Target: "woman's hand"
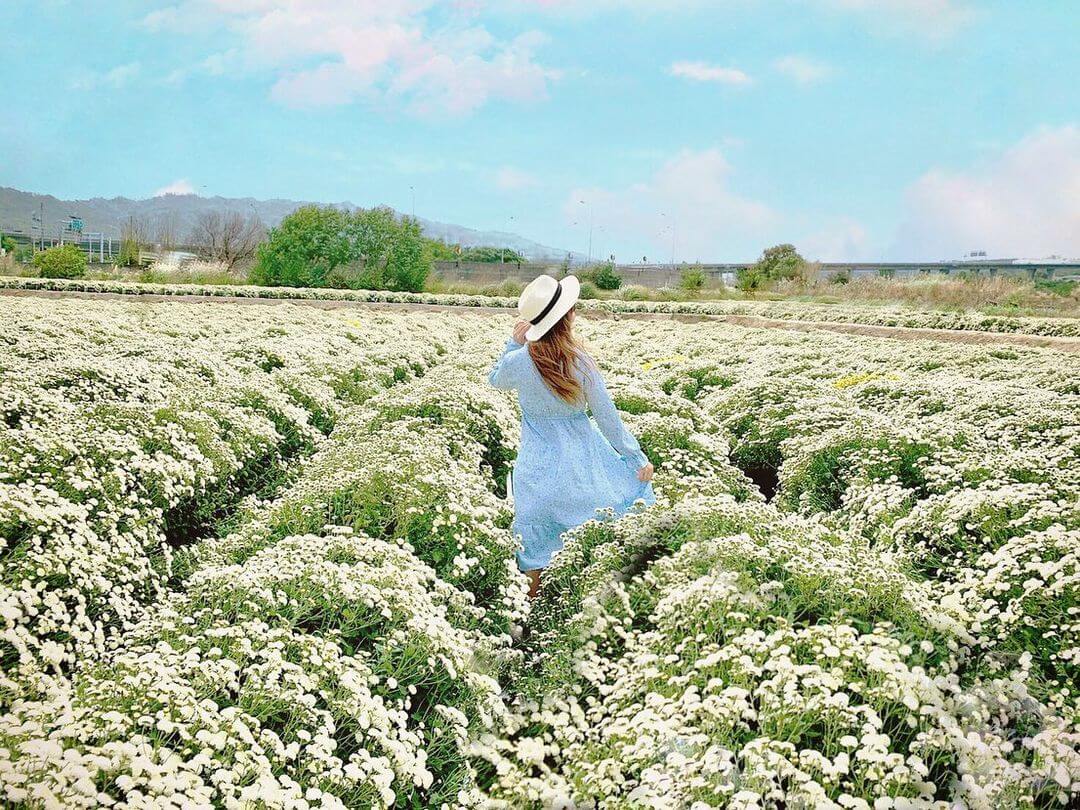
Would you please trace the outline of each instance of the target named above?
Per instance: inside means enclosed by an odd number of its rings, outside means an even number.
[[[637,476],[639,481],[644,483],[649,482],[653,479],[654,471],[654,467],[652,463],[645,463],[647,464],[637,471]]]
[[[513,331],[513,338],[518,344],[525,345],[527,341],[526,334],[531,325],[528,321],[518,321],[515,325]]]

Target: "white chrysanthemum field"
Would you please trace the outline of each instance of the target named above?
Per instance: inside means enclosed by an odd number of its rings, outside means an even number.
[[[531,605],[517,569],[503,482],[518,439],[515,400],[486,386],[486,373],[511,325],[498,316],[305,307],[2,298],[0,318],[0,802],[33,807],[1055,808],[1080,803],[1080,378],[1075,355],[1037,348],[954,344],[660,321],[579,321],[626,421],[656,465],[657,506],[615,521],[602,517],[570,534]]]

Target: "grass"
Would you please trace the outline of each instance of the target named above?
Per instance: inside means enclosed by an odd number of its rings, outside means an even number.
[[[747,292],[725,287],[708,287],[696,291],[677,288],[651,288],[640,285],[626,285],[614,291],[599,290],[593,285],[583,282],[582,297],[600,300],[647,301],[729,300],[758,301],[795,301],[823,304],[852,304],[886,306],[907,306],[920,309],[947,311],[975,310],[990,315],[1012,315],[1080,317],[1080,283],[1069,280],[1038,280],[1002,275],[990,277],[923,276],[907,279],[876,277],[855,279],[845,284],[836,284],[825,281],[799,282],[782,282],[775,289]],[[474,284],[430,278],[425,291],[437,293],[517,297],[525,284],[510,278],[498,283]]]
[[[821,303],[861,303],[881,305],[898,304],[924,309],[943,310],[974,310],[993,315],[1080,316],[1080,285],[1076,281],[1060,280],[1048,281],[998,275],[990,277],[960,277],[922,276],[909,279],[893,279],[880,277],[860,278],[845,284],[816,283],[809,285],[782,283],[776,291],[784,299]]]
[[[134,282],[166,284],[223,285],[244,285],[249,284],[245,270],[237,269],[229,270],[216,263],[197,261],[182,266],[170,265],[160,265],[144,268],[139,267],[127,268],[111,265],[90,265],[82,278],[92,280]],[[0,275],[12,277],[38,277],[39,273],[34,266],[14,261],[10,256],[0,257]]]
[[[844,284],[835,284],[823,279],[782,282],[773,289],[750,292],[719,286],[709,286],[697,291],[675,288],[653,288],[632,284],[610,291],[598,289],[588,280],[582,283],[582,298],[619,301],[692,301],[696,300],[769,301],[793,301],[828,305],[850,304],[874,306],[899,306],[938,311],[976,311],[990,315],[1080,317],[1080,283],[1073,280],[1034,280],[1013,276],[998,275],[990,277],[950,276],[920,276],[908,279],[861,277]],[[247,285],[246,269],[228,269],[210,262],[194,262],[184,266],[162,265],[146,268],[91,267],[84,278],[94,280],[129,281],[164,284]],[[480,284],[458,281],[447,281],[433,275],[428,278],[424,291],[431,293],[517,297],[525,286],[524,282],[508,278],[500,282]],[[35,277],[37,268],[16,262],[9,256],[0,258],[0,276]]]

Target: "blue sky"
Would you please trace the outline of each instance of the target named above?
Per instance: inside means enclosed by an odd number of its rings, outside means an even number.
[[[1011,256],[1080,255],[1080,4],[1064,0],[1018,2],[963,0],[410,0],[83,0],[7,0],[0,7],[0,69],[5,93],[0,128],[0,184],[64,197],[149,196],[167,189],[213,195],[384,203],[421,216],[486,229],[507,229],[552,245],[586,252],[592,221],[593,254],[668,261],[673,245],[680,260],[739,260],[755,257],[767,244],[792,240],[808,257],[828,259],[947,259],[975,249]]]

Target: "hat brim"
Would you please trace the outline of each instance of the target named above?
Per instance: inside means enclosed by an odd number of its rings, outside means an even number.
[[[576,276],[568,275],[560,281],[562,289],[559,299],[551,311],[537,324],[530,326],[525,335],[527,341],[537,341],[553,327],[557,322],[571,310],[579,299],[580,291],[580,282]]]

